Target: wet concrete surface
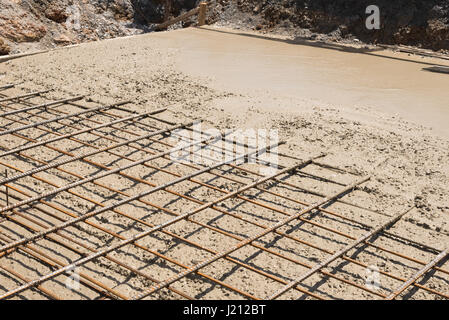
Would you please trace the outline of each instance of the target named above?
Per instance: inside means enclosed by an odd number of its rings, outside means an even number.
[[[178,66],[182,71],[191,75],[211,78],[212,85],[218,88],[244,92],[269,92],[283,97],[306,98],[329,104],[347,107],[372,107],[382,112],[397,115],[407,120],[433,128],[436,134],[449,137],[449,74],[430,72],[423,69],[435,65],[449,66],[449,61],[379,49],[353,49],[337,45],[322,44],[299,39],[293,40],[274,39],[257,34],[244,33],[220,28],[207,27],[205,28],[192,28],[156,35],[164,39],[167,46],[180,49],[180,53],[177,58]],[[295,108],[286,104],[285,108]]]

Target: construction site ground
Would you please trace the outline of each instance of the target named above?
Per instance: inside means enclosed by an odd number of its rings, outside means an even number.
[[[78,130],[132,115],[167,108],[161,114],[121,128],[125,131],[108,128],[101,132],[112,140],[90,136],[84,137],[91,145],[65,140],[51,146],[74,154],[83,153],[147,133],[149,128],[160,129],[202,118],[203,126],[220,129],[278,129],[280,139],[287,142],[280,147],[282,167],[288,167],[323,153],[318,163],[307,163],[304,175],[289,177],[291,183],[328,195],[366,175],[372,178],[350,194],[348,200],[370,210],[334,203],[328,209],[349,218],[350,222],[316,213],[308,213],[307,218],[320,225],[293,222],[281,231],[325,249],[301,248],[287,237],[268,234],[259,245],[312,266],[366,232],[367,226],[374,228],[403,212],[408,211],[389,231],[401,239],[385,236],[375,240],[377,245],[408,257],[400,257],[369,245],[347,256],[364,264],[337,261],[330,269],[347,282],[317,273],[302,284],[301,290],[290,291],[281,298],[351,298],[370,299],[386,297],[407,279],[449,246],[449,110],[449,78],[447,74],[425,71],[431,65],[449,66],[448,60],[364,47],[349,47],[298,39],[287,39],[214,27],[203,27],[148,34],[89,43],[0,63],[0,85],[17,84],[0,92],[3,99],[33,92],[52,90],[26,100],[29,106],[81,95],[84,108],[130,101],[110,115],[100,114],[48,128],[67,135],[68,126]],[[147,297],[158,299],[190,297],[208,299],[267,297],[307,269],[290,261],[247,246],[234,253],[233,258],[253,268],[236,267],[235,261],[221,259],[200,270],[213,280],[198,275],[181,278],[170,287]],[[58,293],[60,298],[131,298],[143,293],[156,282],[177,275],[184,267],[136,247],[125,247],[112,256],[129,264],[128,272],[107,259],[88,262],[83,268],[85,275],[103,283],[114,291],[104,295],[86,285],[77,294],[65,287],[66,275],[61,275],[41,284],[45,290]],[[207,209],[197,216],[195,221],[226,231],[230,236],[184,220],[165,230],[201,244],[207,250],[199,250],[162,232],[138,242],[177,261],[181,265],[192,266],[260,231],[260,227]],[[64,194],[50,200],[62,208],[81,214],[145,191],[149,187],[146,181],[157,186],[192,173],[194,168],[172,163],[166,159],[158,159],[152,164],[173,174],[141,166],[125,172],[140,178],[140,183],[115,175],[96,181],[109,186],[107,191],[93,184],[73,191],[87,198]],[[148,224],[142,225],[114,212],[101,213],[91,220],[111,231],[107,236],[90,225],[64,231],[99,251],[169,219],[170,214],[149,208],[141,202],[119,208]],[[261,195],[253,190],[253,199],[278,208],[277,213],[253,203],[230,199],[218,204],[221,208],[249,218],[252,222],[270,225],[283,219],[280,209],[295,214],[296,204],[272,194]],[[62,168],[74,173],[48,171],[39,175],[43,180],[25,178],[18,186],[26,190],[20,197],[11,190],[11,201],[31,197],[100,172],[99,168],[77,162]],[[62,159],[68,155],[47,147],[24,153],[33,159],[7,155],[0,160],[9,165],[10,176],[30,169],[37,165]],[[57,269],[43,264],[25,252],[15,251],[2,258],[2,263],[30,280],[44,276]],[[448,262],[423,284],[428,290],[415,286],[400,297],[411,299],[434,299],[449,296]],[[0,119],[4,130],[83,110],[70,102],[57,112],[49,108],[26,115],[19,113]],[[213,178],[209,173],[198,179],[228,192],[259,179],[255,166],[247,165],[245,170],[217,171],[241,182]],[[200,206],[198,202],[182,199],[176,194],[159,191],[142,199],[181,214]],[[109,168],[120,167],[149,155],[126,147],[115,151],[128,159],[103,152],[90,159]],[[37,246],[47,254],[56,256],[67,264],[92,253],[77,254],[46,239],[40,239]],[[207,203],[222,196],[222,192],[181,183],[172,190]],[[366,267],[376,265],[382,273],[381,290],[363,290]],[[276,184],[269,190],[305,203],[313,203],[319,198]],[[30,230],[21,229],[5,219],[7,238],[1,238],[2,245],[30,235]],[[57,225],[69,217],[39,219],[38,209],[31,207],[27,213],[45,225],[37,225],[36,230]],[[25,144],[20,137],[3,135],[1,141],[2,153]],[[0,285],[3,294],[18,286],[17,280],[2,274]],[[25,131],[30,143],[53,137],[32,128]],[[49,298],[48,294],[38,290],[24,290],[14,298]],[[154,141],[144,147],[157,153],[169,150],[169,144],[154,146]],[[13,102],[2,106],[2,113],[27,107]],[[131,267],[146,273],[147,277],[132,275]],[[1,207],[7,205],[2,189]],[[325,164],[349,171],[328,168]],[[314,174],[325,179],[313,179]]]

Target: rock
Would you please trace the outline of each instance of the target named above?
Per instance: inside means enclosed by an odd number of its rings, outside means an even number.
[[[68,17],[68,15],[65,9],[57,7],[52,7],[54,8],[50,8],[45,11],[45,16],[49,19],[53,21],[58,23],[62,23],[66,21]]]
[[[0,55],[6,55],[10,53],[11,49],[9,45],[3,40],[5,39],[0,38]]]
[[[61,34],[53,38],[53,41],[58,44],[71,44],[73,41],[70,37],[64,34]]]
[[[115,19],[119,20],[123,20],[132,19],[134,14],[134,10],[132,5],[131,2],[123,0],[115,0],[113,4],[110,7],[110,8],[114,14]]]
[[[438,20],[430,20],[428,24],[426,31],[427,35],[432,39],[432,45],[431,43],[432,48],[436,50],[441,49],[449,49],[449,25],[442,22]]]

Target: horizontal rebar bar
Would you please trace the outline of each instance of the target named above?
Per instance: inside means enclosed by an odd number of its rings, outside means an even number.
[[[124,118],[120,118],[116,120],[89,128],[84,129],[71,133],[59,136],[48,140],[42,141],[16,148],[10,150],[6,152],[0,154],[0,158],[5,156],[24,151],[37,147],[47,144],[55,142],[71,137],[106,127],[123,122],[140,118],[145,117],[149,115],[155,114],[163,112],[168,109],[163,108],[157,110],[140,114],[132,115]]]
[[[72,101],[80,100],[85,97],[84,95],[80,95],[75,97],[62,99],[38,105],[31,106],[26,108],[14,110],[0,114],[0,117],[3,117],[12,115],[24,112],[30,111],[36,109],[45,108],[59,104],[63,104],[67,102]]]
[[[0,86],[0,90],[10,89],[11,88],[15,87],[15,84],[10,84],[6,85]]]
[[[124,101],[114,104],[108,105],[91,108],[71,114],[66,115],[46,120],[41,122],[31,123],[31,124],[20,127],[2,131],[0,131],[0,136],[17,132],[23,130],[54,122],[72,117],[75,117],[80,115],[98,111],[104,109],[110,109],[119,106],[131,103],[131,101]]]
[[[35,96],[39,96],[41,94],[50,92],[52,90],[42,90],[44,91],[40,91],[32,92],[30,93],[17,96],[14,96],[0,99],[0,103],[1,103],[18,99],[22,99],[31,97]]]
[[[155,117],[150,115],[148,118],[171,125],[177,124],[174,122]],[[113,128],[126,133],[136,136],[139,135],[135,133],[135,132],[121,128],[111,127]],[[198,131],[193,128],[187,127],[186,130],[200,133],[207,136],[209,134],[206,132]],[[110,116],[116,117],[118,116],[103,110],[101,110],[98,112]],[[238,142],[235,143],[239,146],[243,146],[247,148],[251,147],[246,144]],[[159,130],[160,128],[153,126],[147,124],[139,123],[140,124]],[[277,166],[277,164],[264,160],[267,165]],[[98,124],[101,123],[93,119],[86,119],[86,120],[94,123]],[[69,102],[68,104],[73,105],[79,107],[83,107],[78,104],[73,102]],[[183,138],[183,136],[178,134],[174,131],[173,135]],[[58,110],[54,110],[59,113],[63,113],[65,112]],[[174,146],[167,143],[165,144],[168,146]],[[226,151],[230,151],[224,147]],[[199,119],[194,121],[200,121]],[[137,148],[137,149],[142,151],[141,149]],[[159,142],[158,140],[154,142]],[[300,158],[296,160],[301,160]]]

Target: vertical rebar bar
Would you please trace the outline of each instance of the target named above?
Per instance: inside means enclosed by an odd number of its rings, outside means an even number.
[[[5,183],[5,187],[6,203],[6,207],[10,206],[9,205],[9,189],[7,185]],[[8,171],[9,170],[5,169],[5,177],[7,180],[8,176]]]

